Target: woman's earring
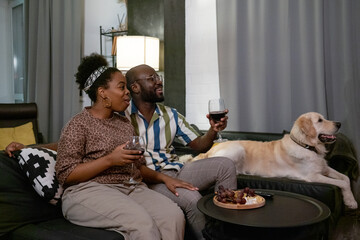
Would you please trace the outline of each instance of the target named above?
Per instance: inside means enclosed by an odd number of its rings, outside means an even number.
[[[111,99],[107,97],[103,98],[103,104],[104,102],[103,106],[106,108],[110,108],[112,105]]]

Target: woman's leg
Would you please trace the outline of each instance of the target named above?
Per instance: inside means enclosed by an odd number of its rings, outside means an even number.
[[[64,217],[74,224],[91,227],[102,228],[117,231],[123,234],[126,239],[151,239],[158,240],[162,238],[154,220],[148,213],[146,208],[144,208],[128,196],[129,188],[115,187],[120,185],[111,184],[107,185],[91,182],[86,182],[70,187],[64,192],[62,206]]]

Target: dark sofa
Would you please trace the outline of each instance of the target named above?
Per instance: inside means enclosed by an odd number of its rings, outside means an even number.
[[[115,232],[92,228],[83,227],[72,224],[62,217],[61,208],[50,204],[38,195],[32,187],[28,179],[23,173],[17,160],[10,158],[5,155],[4,151],[0,151],[0,239],[17,239],[21,240],[30,239],[79,240],[84,239],[119,240],[124,239],[123,236]]]
[[[81,239],[99,239],[104,240],[111,239],[124,239],[122,235],[115,232],[92,228],[83,227],[72,224],[63,218],[60,207],[57,207],[46,202],[35,192],[26,176],[22,172],[17,160],[10,158],[5,155],[4,151],[0,151],[0,240],[9,239],[60,239],[74,240]],[[331,211],[330,225],[334,226],[342,214],[344,209],[341,192],[339,188],[328,184],[311,183],[283,178],[263,178],[258,176],[238,175],[238,188],[243,188],[247,186],[253,188],[270,189],[288,191],[298,193],[312,197],[325,203]],[[357,179],[358,173],[358,166],[355,151],[350,141],[342,134],[338,134],[338,141],[332,145],[327,158],[330,166],[349,176],[351,180]],[[262,133],[232,132],[223,132],[223,137],[232,140],[238,139],[251,140],[268,141],[281,138],[284,134]],[[189,154],[197,154],[189,148],[181,145],[176,142],[174,144],[178,155]],[[36,107],[32,106],[32,111],[36,111]],[[213,189],[209,189],[206,193],[213,191]],[[191,239],[188,234],[185,239]],[[34,114],[27,114],[33,118]],[[0,113],[2,107],[0,103]]]

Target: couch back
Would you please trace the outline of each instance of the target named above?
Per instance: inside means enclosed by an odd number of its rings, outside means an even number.
[[[277,140],[282,138],[286,132],[285,131],[282,133],[275,133],[255,132],[245,132],[227,131],[222,131],[221,133],[222,137],[227,139],[230,140],[243,140],[262,141],[272,141]]]

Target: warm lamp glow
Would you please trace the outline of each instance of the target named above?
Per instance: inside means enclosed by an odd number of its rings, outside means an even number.
[[[159,71],[159,40],[158,38],[143,36],[118,36],[116,45],[117,49],[117,68],[120,70],[124,70],[126,71],[135,66],[142,64],[146,64],[150,66],[156,70],[154,71]]]

